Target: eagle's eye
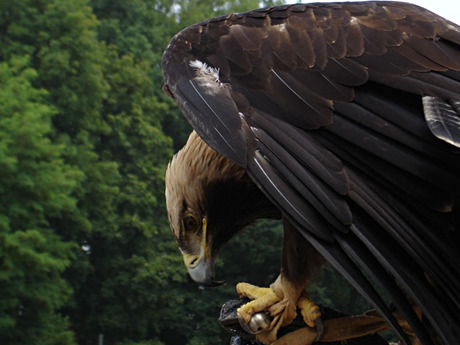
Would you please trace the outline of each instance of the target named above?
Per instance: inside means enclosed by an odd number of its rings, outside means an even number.
[[[195,215],[191,214],[186,214],[183,218],[183,223],[185,231],[190,232],[194,232],[198,230],[200,226],[200,223],[198,219]]]

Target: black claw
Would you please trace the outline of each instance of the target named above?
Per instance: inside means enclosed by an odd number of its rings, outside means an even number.
[[[316,332],[317,334],[315,339],[314,342],[319,342],[322,337],[324,333],[324,325],[321,317],[322,316],[318,317],[314,320]]]

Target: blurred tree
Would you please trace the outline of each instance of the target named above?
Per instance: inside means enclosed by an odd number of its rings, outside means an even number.
[[[258,0],[175,0],[175,3],[178,14],[180,25],[184,27],[215,17],[232,13],[243,12],[255,9],[261,7],[284,4],[286,2],[282,0],[266,0],[262,1]]]
[[[172,153],[171,140],[164,135],[161,128],[161,119],[168,106],[161,92],[161,73],[159,68],[162,50],[172,33],[167,30],[166,8],[158,1],[94,1],[90,3],[99,20],[98,39],[106,46],[105,55],[108,63],[104,65],[103,76],[108,86],[99,113],[108,130],[100,135],[94,146],[94,151],[102,160],[116,163],[118,177],[116,198],[110,200],[109,214],[103,218],[112,220],[107,226],[95,227],[85,240],[91,271],[86,277],[85,282],[75,290],[75,307],[69,312],[78,332],[80,344],[92,344],[99,334],[104,334],[104,343],[111,344],[122,341],[140,342],[155,339],[164,325],[163,315],[157,311],[176,303],[181,294],[173,294],[170,290],[171,282],[183,280],[185,276],[179,269],[181,260],[172,242],[164,206],[164,172],[166,164]],[[78,278],[78,270],[71,275]],[[172,18],[170,25],[176,25]]]
[[[111,201],[117,192],[116,182],[118,178],[117,165],[109,160],[103,161],[94,149],[101,135],[110,129],[101,119],[99,112],[108,87],[102,73],[106,61],[104,45],[98,42],[95,29],[97,22],[86,2],[81,0],[21,1],[12,1],[0,3],[0,27],[3,33],[0,42],[0,55],[2,60],[7,60],[18,54],[28,53],[31,57],[29,65],[36,70],[36,77],[33,82],[35,86],[47,90],[46,104],[53,110],[50,118],[53,124],[48,135],[52,142],[59,147],[62,160],[80,174],[79,182],[72,191],[75,207],[64,217],[55,217],[49,220],[51,238],[55,238],[54,242],[45,242],[49,246],[60,239],[73,242],[71,271],[77,272],[74,276],[66,274],[66,278],[74,288],[85,283],[85,277],[91,269],[87,256],[80,246],[86,243],[87,234],[94,228],[111,228],[110,209],[113,213]],[[66,283],[66,290],[62,291],[63,297],[55,296],[57,307],[61,307],[72,291]],[[50,170],[47,178],[59,188],[59,180]],[[57,296],[59,284],[51,279],[49,282]],[[31,268],[27,277],[41,274],[41,270]],[[43,208],[44,199],[37,199],[35,208]],[[39,287],[31,281],[28,288],[32,291]],[[19,89],[13,99],[24,97]],[[61,327],[57,319],[51,327]],[[52,252],[52,248],[44,247],[43,252]],[[40,340],[46,344],[52,336]],[[57,160],[54,169],[59,173],[59,168]],[[61,265],[61,273],[69,264]],[[22,328],[17,326],[17,331],[22,333]],[[43,188],[51,188],[46,184],[42,184]],[[4,210],[7,216],[12,210]],[[29,340],[20,343],[35,343]],[[49,218],[49,210],[45,210],[46,214]],[[32,187],[39,190],[39,185]],[[20,139],[16,138],[15,146]],[[31,319],[26,322],[33,324]],[[61,286],[64,281],[61,276]]]
[[[66,304],[71,293],[71,288],[62,277],[63,271],[68,267],[73,256],[74,244],[63,240],[53,231],[52,224],[69,216],[76,210],[76,200],[70,195],[82,179],[83,175],[62,160],[63,146],[54,144],[48,138],[51,131],[51,118],[55,113],[55,109],[47,105],[48,93],[43,89],[36,89],[31,85],[38,75],[35,69],[28,67],[30,58],[14,56],[0,63],[0,133],[0,192],[1,196],[0,211],[0,344],[75,344],[69,328],[68,320],[59,313],[59,309]]]

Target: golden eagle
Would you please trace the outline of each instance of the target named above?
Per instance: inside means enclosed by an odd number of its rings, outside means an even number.
[[[203,285],[218,285],[213,276],[213,264],[219,248],[245,226],[259,218],[282,218],[285,226],[281,275],[269,289],[239,284],[238,292],[255,300],[239,310],[239,314],[246,322],[256,311],[269,310],[274,318],[266,342],[274,340],[273,334],[279,327],[292,321],[299,306],[308,325],[319,324],[319,312],[304,290],[311,271],[326,259],[351,282],[354,287],[373,304],[405,341],[410,342],[395,319],[393,310],[382,300],[382,294],[386,294],[423,344],[460,344],[460,147],[460,27],[420,7],[407,3],[376,1],[370,2],[285,5],[218,17],[186,28],[173,38],[163,54],[162,64],[166,93],[174,98],[194,130],[184,148],[172,160],[166,173],[166,199],[170,224],[191,277]]]

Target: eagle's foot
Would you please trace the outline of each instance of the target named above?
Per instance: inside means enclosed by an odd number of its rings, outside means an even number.
[[[239,283],[236,287],[238,293],[241,298],[247,297],[252,300],[240,307],[237,311],[239,318],[243,319],[246,323],[250,322],[252,315],[260,311],[268,310],[268,307],[273,305],[279,301],[279,298],[271,288],[263,288],[259,287],[246,283]]]
[[[241,283],[237,284],[237,291],[240,297],[246,297],[253,300],[237,309],[238,317],[249,323],[253,314],[263,311],[268,311],[272,318],[271,322],[268,328],[261,333],[257,335],[257,339],[266,344],[270,344],[276,340],[279,328],[290,324],[295,318],[297,314],[297,307],[300,309],[302,317],[307,325],[311,327],[315,327],[318,335],[322,335],[322,329],[321,314],[319,308],[315,303],[308,299],[307,294],[304,289],[304,285],[296,286],[281,276],[268,288],[261,288],[245,283]]]

